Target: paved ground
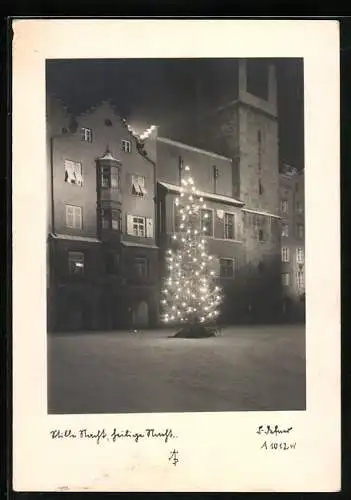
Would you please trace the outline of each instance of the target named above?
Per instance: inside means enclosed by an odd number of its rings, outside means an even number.
[[[101,413],[144,412],[277,410],[301,410],[305,408],[305,332],[303,326],[266,326],[262,327],[233,327],[224,329],[220,337],[200,340],[167,338],[172,332],[164,330],[134,334],[123,332],[105,332],[62,334],[48,334],[48,404],[50,413]]]

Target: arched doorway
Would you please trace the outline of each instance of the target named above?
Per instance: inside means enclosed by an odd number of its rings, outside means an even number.
[[[148,328],[149,324],[149,309],[148,304],[146,301],[142,301],[138,303],[137,303],[133,311],[133,327],[136,328]]]

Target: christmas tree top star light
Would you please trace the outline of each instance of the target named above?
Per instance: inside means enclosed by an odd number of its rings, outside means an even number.
[[[207,253],[207,241],[206,236],[209,230],[208,215],[204,201],[196,188],[188,166],[186,166],[181,188],[180,196],[175,200],[179,232],[171,236],[177,245],[177,250],[169,249],[166,254],[166,261],[168,268],[168,275],[164,282],[162,304],[164,312],[163,319],[166,324],[183,325],[176,336],[185,337],[208,337],[214,335],[213,325],[219,313],[218,308],[222,300],[221,290],[214,282],[215,274],[213,267],[212,256]]]

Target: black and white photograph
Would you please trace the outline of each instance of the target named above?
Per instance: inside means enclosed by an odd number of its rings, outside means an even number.
[[[158,412],[306,411],[305,282],[305,245],[304,58],[201,58],[53,59],[46,60],[47,233],[47,393],[49,414],[147,413]]]
[[[214,492],[336,492],[340,486],[340,326],[339,35],[337,22],[292,20],[133,19],[74,19],[17,19],[13,26],[12,179],[13,219],[13,487],[14,491],[87,492]]]

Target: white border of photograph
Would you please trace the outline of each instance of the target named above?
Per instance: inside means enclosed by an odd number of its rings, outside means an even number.
[[[18,491],[243,491],[253,492],[334,491],[340,489],[340,284],[339,151],[339,42],[338,23],[333,21],[263,20],[124,20],[28,19],[14,21],[13,56],[13,488]],[[298,412],[249,412],[107,415],[47,415],[46,274],[46,216],[47,204],[45,94],[45,60],[54,58],[203,57],[261,57],[304,57],[305,125],[306,282],[307,411]],[[97,429],[128,428],[135,431],[148,427],[173,429],[180,461],[175,468],[168,460],[171,445],[155,440],[137,443],[121,441],[114,445],[97,445],[94,441],[51,440],[50,429],[82,428]],[[267,424],[293,427],[294,450],[282,452],[261,450],[262,437],[256,434],[257,426]]]

